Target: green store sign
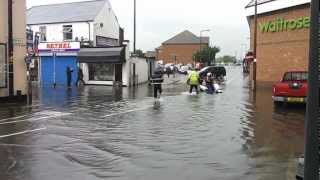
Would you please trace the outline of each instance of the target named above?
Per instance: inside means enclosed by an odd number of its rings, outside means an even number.
[[[291,30],[296,30],[310,27],[310,17],[303,17],[295,19],[287,20],[286,20],[282,18],[277,18],[276,20],[267,22],[268,23],[259,23],[260,31],[264,33],[269,32],[281,32]]]

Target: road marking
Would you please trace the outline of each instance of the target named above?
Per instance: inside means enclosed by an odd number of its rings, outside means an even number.
[[[0,125],[10,124],[22,122],[29,121],[27,122],[32,122],[41,120],[51,118],[58,117],[56,116],[49,116],[45,117],[41,117],[36,119],[26,120],[20,120],[14,121],[4,122],[0,123]]]
[[[4,119],[1,119],[0,122],[2,122],[15,119],[19,119],[27,116],[28,115],[21,115],[23,116],[18,116]]]
[[[154,106],[150,106],[148,107],[140,108],[138,109],[134,109],[118,113],[109,114],[104,116],[101,116],[101,118],[110,117],[124,114],[138,111],[142,111],[150,108]]]
[[[51,115],[50,116],[40,117],[36,119],[27,119],[14,121],[2,122],[1,121],[0,125],[11,124],[22,122],[29,121],[27,122],[32,122],[39,121],[45,119],[60,117],[69,115],[72,113],[53,112],[55,113],[50,112],[52,113],[47,113]],[[38,113],[41,114],[45,114],[43,113]]]
[[[30,130],[28,130],[20,132],[9,134],[5,135],[1,135],[0,138],[0,139],[3,138],[9,137],[13,136],[20,135],[33,132],[39,131],[47,129],[48,128],[45,127],[36,129]]]
[[[49,116],[44,117],[44,119],[54,117],[56,117],[69,115],[72,113],[66,113],[55,111],[46,110],[42,111],[34,113],[34,115],[51,115]],[[0,124],[4,124],[18,122],[29,121],[27,120],[23,120],[15,121],[5,122],[6,121],[17,119],[20,119],[28,116],[30,115],[20,115],[22,116],[10,117],[12,118],[1,119],[0,122],[4,122],[6,123],[0,123]],[[31,116],[30,118],[32,118]],[[41,119],[43,119],[42,117]],[[36,119],[35,121],[37,121]]]

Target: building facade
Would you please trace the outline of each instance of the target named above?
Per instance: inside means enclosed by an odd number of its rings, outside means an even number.
[[[209,38],[207,37],[202,37],[201,39],[197,36],[191,32],[186,30],[187,31],[185,31],[162,43],[160,47],[156,49],[156,60],[160,61],[161,59],[164,63],[187,64],[193,64],[194,60],[193,56],[196,52],[200,50],[200,44],[201,42],[201,47],[204,47],[209,46]]]
[[[33,32],[38,33],[40,37],[40,42],[52,42],[75,41],[89,42],[93,46],[112,46],[119,45],[120,26],[116,16],[111,7],[111,5],[108,0],[97,0],[93,1],[79,2],[70,3],[36,6],[29,9],[27,13],[27,24]]]
[[[83,73],[83,80],[86,85],[111,85],[120,84],[124,86],[129,86],[132,84],[138,84],[149,80],[144,76],[148,70],[148,65],[145,60],[136,59],[129,56],[129,44],[125,44],[123,28],[122,30],[108,0],[94,0],[90,1],[47,5],[33,7],[28,10],[28,25],[35,34],[35,39],[39,39],[39,44],[38,48],[40,60],[39,65],[40,84],[44,86],[57,85],[65,86],[67,83],[66,69],[72,68],[72,85],[76,85],[78,75],[79,71]]]
[[[9,28],[8,24],[9,24],[8,6],[9,0],[2,0],[0,3],[0,99],[7,99],[23,97],[27,94],[27,83],[26,66],[24,58],[26,54],[26,21],[26,4],[25,0],[12,0],[12,23],[13,45],[13,58],[11,59],[13,62],[13,83],[12,88],[13,93],[10,97],[9,90],[9,82],[10,84],[9,75],[9,48],[9,37]]]
[[[257,82],[261,84],[266,83],[272,83],[280,80],[286,71],[295,70],[307,70],[309,57],[309,39],[310,17],[310,1],[306,0],[278,0],[268,1],[264,0],[259,2],[258,9],[258,13],[257,50]],[[248,22],[250,27],[251,45],[251,49],[253,49],[254,35],[254,0],[246,7]]]

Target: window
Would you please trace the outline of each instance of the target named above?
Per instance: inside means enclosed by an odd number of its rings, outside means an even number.
[[[42,42],[46,42],[47,41],[46,36],[47,31],[46,26],[41,26],[39,27],[40,37],[40,41]]]
[[[89,80],[92,81],[113,81],[114,79],[114,64],[110,64],[96,63],[90,63],[89,65],[88,63],[89,69]]]
[[[285,74],[283,80],[284,81],[307,81],[308,79],[308,73],[306,72],[289,72]]]
[[[73,34],[72,25],[63,25],[63,40],[65,41],[69,41],[73,39]]]

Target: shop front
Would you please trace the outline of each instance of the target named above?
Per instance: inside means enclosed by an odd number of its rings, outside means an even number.
[[[49,43],[40,43],[38,49],[39,47],[40,67],[39,74],[41,86],[67,86],[67,69],[69,68],[71,71],[71,84],[76,85],[77,76],[78,72],[77,58],[77,54],[80,49],[80,42],[51,42]]]
[[[256,56],[257,68],[257,72],[256,76],[258,84],[271,84],[280,80],[285,72],[295,70],[306,70],[308,66],[309,38],[310,16],[310,3],[307,1],[276,0],[274,1],[270,1],[258,4],[257,45],[257,52]],[[251,50],[253,50],[254,34],[254,4],[249,4],[246,8],[248,15],[247,16],[250,28],[251,46]]]
[[[123,84],[122,76],[123,70],[123,66],[126,62],[125,53],[125,47],[110,47],[106,48],[82,48],[78,54],[77,58],[79,63],[80,63],[80,67],[83,71],[84,78],[85,84],[90,85],[113,85],[117,83]]]

